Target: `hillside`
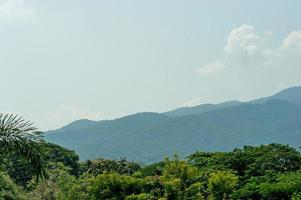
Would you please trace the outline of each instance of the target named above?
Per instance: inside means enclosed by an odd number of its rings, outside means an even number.
[[[290,102],[292,103],[301,104],[301,86],[295,86],[297,87],[293,87],[285,89],[269,97],[266,97],[254,100],[252,103],[262,103],[266,102],[270,100],[276,99]]]
[[[170,111],[163,113],[169,116],[176,117],[181,116],[198,114],[206,112],[228,107],[235,106],[242,104],[242,102],[236,101],[230,101],[226,102],[217,104],[203,104],[191,107],[184,107],[180,108]]]
[[[197,150],[210,151],[225,151],[245,145],[252,145],[265,144],[275,142],[289,144],[298,148],[301,144],[301,105],[286,101],[270,98],[272,99],[257,103],[252,102],[216,109],[198,114],[173,117],[164,114],[154,113],[140,113],[114,120],[102,121],[97,122],[91,121],[79,121],[57,130],[49,132],[45,135],[47,140],[74,150],[79,154],[82,160],[100,157],[117,159],[122,157],[144,163],[149,163],[161,160],[164,156],[178,153],[181,155],[187,155]]]
[[[240,105],[246,102],[234,101],[228,101],[223,103],[215,104],[203,104],[195,106],[189,107],[183,107],[163,113],[169,116],[175,117],[188,115],[199,114],[205,112],[216,110],[222,108],[223,108]],[[293,87],[285,89],[271,96],[267,97],[265,97],[248,102],[251,103],[262,103],[266,102],[270,100],[274,100],[276,99],[290,102],[298,104],[301,104],[301,86],[295,86],[297,87]]]

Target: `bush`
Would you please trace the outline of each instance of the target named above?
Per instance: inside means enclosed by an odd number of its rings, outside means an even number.
[[[1,172],[0,173],[0,200],[25,200],[25,198],[22,192],[21,193],[21,189],[17,187],[9,177],[5,174]]]

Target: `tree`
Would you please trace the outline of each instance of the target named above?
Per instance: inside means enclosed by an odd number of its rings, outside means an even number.
[[[21,191],[13,182],[7,175],[3,173],[4,174],[0,174],[0,200],[25,200],[25,198],[22,193]]]
[[[39,147],[43,154],[44,161],[46,168],[50,170],[54,168],[52,163],[63,163],[67,167],[71,168],[70,174],[77,176],[79,173],[79,156],[75,152],[62,147],[58,145],[46,142],[44,142],[39,144]],[[32,166],[25,160],[16,155],[7,155],[2,158],[2,167],[5,172],[12,178],[17,185],[27,188],[27,184],[36,176],[35,172],[32,170]]]
[[[198,177],[198,171],[196,167],[189,165],[186,161],[180,160],[178,156],[176,154],[174,157],[174,160],[170,160],[167,158],[165,158],[164,164],[163,177],[169,179],[180,179],[184,185],[189,185],[194,182]]]
[[[47,179],[44,180],[39,182],[36,182],[32,180],[28,185],[29,192],[27,194],[27,199],[36,200],[62,200],[73,199],[68,197],[69,196],[69,192],[74,185],[76,181],[76,177],[70,174],[72,172],[72,168],[68,166],[66,166],[61,162],[51,162],[46,166],[48,166],[47,175]]]
[[[47,166],[49,162],[52,163],[59,163],[59,162],[63,163],[66,167],[70,167],[71,169],[70,173],[73,175],[78,176],[79,174],[79,156],[72,150],[67,149],[58,145],[47,142],[45,142],[40,145],[44,156],[44,160],[47,164]]]
[[[44,177],[45,175],[45,169],[43,155],[39,146],[39,144],[43,142],[43,140],[41,136],[41,132],[36,129],[31,122],[25,120],[17,115],[9,114],[0,114],[0,154],[5,155],[12,155],[19,156],[29,163],[31,165],[34,172],[37,176],[37,178]]]
[[[115,160],[111,160],[99,158],[94,160],[89,160],[83,163],[81,163],[80,168],[80,174],[87,173],[91,174],[95,176],[108,172],[116,172],[120,174],[132,175],[132,174],[141,169],[140,165],[134,162],[124,160],[123,158],[117,161]]]
[[[71,186],[71,189],[68,194],[68,198],[74,200],[78,199],[83,200],[91,200],[102,199],[119,200],[124,199],[128,196],[135,194],[141,194],[143,191],[144,180],[139,178],[135,178],[131,176],[127,175],[123,175],[113,172],[115,173],[105,173],[94,176],[90,174],[85,174],[81,176],[73,186]]]
[[[260,191],[261,194],[264,199],[271,199],[275,200],[290,199],[293,197],[296,199],[298,196],[298,192],[300,195],[301,189],[301,171],[296,171],[298,172],[290,172],[278,174],[279,175],[275,174],[274,177],[276,177],[276,180],[270,180],[259,185]]]
[[[219,200],[226,199],[230,199],[230,195],[236,187],[237,186],[238,178],[237,176],[232,173],[228,171],[216,171],[218,172],[211,173],[209,177],[208,183],[208,187],[213,199]]]
[[[301,164],[301,157],[300,152],[291,147],[287,145],[277,144],[270,144],[268,145],[263,145],[256,147],[246,146],[242,149],[238,149],[234,150],[231,156],[229,157],[228,162],[231,169],[237,171],[238,175],[243,176],[246,178],[257,176],[262,176],[268,173],[266,172],[282,173],[286,172],[295,171],[299,169]]]

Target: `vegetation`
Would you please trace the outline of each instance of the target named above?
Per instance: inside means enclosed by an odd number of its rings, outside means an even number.
[[[31,123],[16,115],[8,115],[0,114],[0,160],[1,158],[0,167],[0,199],[23,199],[22,195],[18,188],[9,177],[1,168],[6,169],[11,169],[11,171],[16,171],[21,172],[25,169],[17,169],[12,166],[7,165],[9,161],[17,163],[23,163],[23,165],[30,165],[30,173],[35,176],[37,180],[45,175],[45,167],[44,163],[43,154],[39,146],[43,141],[40,136],[40,132],[37,131],[35,127]],[[15,174],[15,177],[18,178],[18,175]]]
[[[31,169],[38,177],[42,177],[44,174],[44,163],[42,153],[38,145],[43,142],[42,141],[40,134],[31,122],[24,120],[23,118],[16,115],[8,115],[0,114],[0,155],[11,155],[15,157],[18,157],[23,159],[31,165]]]
[[[125,159],[115,160],[97,159],[80,162],[74,152],[49,143],[44,143],[41,148],[44,149],[47,175],[45,180],[37,182],[34,175],[25,183],[19,182],[15,183],[11,180],[18,180],[18,174],[10,173],[10,177],[5,174],[0,182],[1,190],[0,199],[17,199],[48,200],[56,199],[61,200],[89,200],[93,199],[128,200],[160,200],[189,199],[193,200],[252,199],[295,199],[301,199],[301,153],[287,145],[275,144],[264,145],[255,147],[247,146],[241,149],[236,149],[231,152],[197,152],[189,156],[185,161],[176,156],[171,159],[167,158],[160,162],[147,166],[141,166],[136,163],[127,161]],[[8,165],[12,168],[20,166]]]
[[[172,159],[166,158],[160,162],[145,166],[124,159],[116,160],[109,160],[101,158],[93,160],[79,161],[79,157],[72,151],[54,144],[44,142],[40,138],[40,134],[36,133],[31,124],[16,116],[6,116],[0,115],[1,166],[0,185],[0,200],[96,200],[100,199],[117,200],[240,200],[247,199],[262,200],[301,200],[301,153],[288,145],[274,144],[255,146],[248,146],[228,152],[195,152],[182,161],[176,154]],[[44,177],[44,179],[37,179],[37,177]]]

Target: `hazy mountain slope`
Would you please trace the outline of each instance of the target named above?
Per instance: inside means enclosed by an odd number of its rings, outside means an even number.
[[[118,158],[126,155],[122,153],[123,149],[127,144],[131,143],[130,140],[134,139],[140,132],[145,132],[152,127],[160,126],[172,118],[166,116],[162,114],[152,113],[139,113],[134,115],[133,115],[114,120],[102,121],[87,127],[88,128],[75,130],[73,129],[68,129],[68,127],[64,127],[55,131],[51,131],[47,132],[46,137],[47,140],[75,150],[79,153],[82,159],[86,159],[92,157],[99,157],[100,155],[111,158],[111,157]],[[134,146],[128,146],[131,148]],[[113,147],[117,146],[117,148]]]
[[[67,125],[61,128],[60,127],[60,131],[73,131],[87,128],[88,127],[92,126],[96,124],[98,124],[98,122],[96,121],[94,121],[86,119],[82,119],[74,121]],[[48,131],[51,132],[53,131]]]
[[[242,102],[236,101],[230,101],[226,102],[218,104],[202,104],[197,106],[189,107],[184,107],[180,108],[167,112],[163,113],[169,116],[176,117],[181,116],[198,114],[222,108],[234,106],[242,104]]]
[[[227,102],[216,104],[203,104],[191,107],[184,107],[180,108],[167,112],[163,113],[169,116],[175,117],[188,115],[199,114],[206,112],[228,107],[240,105],[246,102],[233,101],[229,101]],[[251,101],[253,103],[262,103],[275,99],[292,102],[293,103],[301,104],[301,86],[297,86],[299,87],[293,87],[285,89],[279,92],[272,96],[258,99]]]
[[[272,96],[272,99],[278,99],[287,101],[299,104],[301,104],[301,86],[297,86],[299,87],[294,87],[283,90],[280,92]]]
[[[259,104],[244,104],[215,110],[206,112],[196,115],[190,115],[179,117],[170,117],[163,114],[151,113],[142,113],[110,121],[102,121],[82,129],[67,131],[63,129],[50,132],[46,137],[47,140],[75,150],[80,155],[81,159],[90,159],[98,157],[104,157],[117,159],[120,157],[125,157],[132,160],[148,163],[160,160],[162,157],[176,153],[183,155],[187,155],[197,150],[212,151],[219,151],[228,150],[245,145],[254,145],[274,142],[283,143],[287,143],[297,147],[301,145],[301,106],[293,103],[277,100],[273,100]]]

